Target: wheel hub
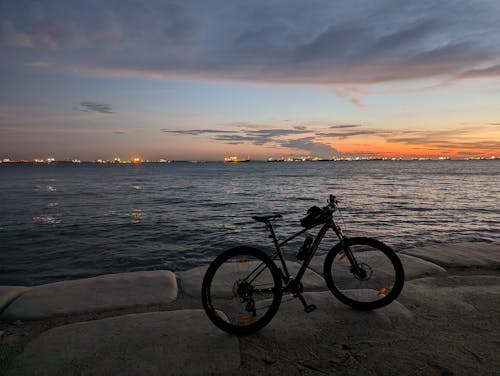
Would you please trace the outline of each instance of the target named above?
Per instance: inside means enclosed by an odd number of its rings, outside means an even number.
[[[373,272],[372,268],[368,265],[364,263],[359,263],[358,266],[359,272],[358,272],[353,268],[352,267],[351,271],[355,278],[362,281],[368,280],[372,277]]]
[[[236,295],[239,296],[242,300],[247,300],[252,297],[253,289],[252,285],[245,281],[238,281],[235,283]]]

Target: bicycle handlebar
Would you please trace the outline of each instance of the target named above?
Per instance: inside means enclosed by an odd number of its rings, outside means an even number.
[[[336,199],[336,196],[330,194],[329,196],[328,203],[328,207],[333,208],[335,208],[337,206],[338,202]]]
[[[332,213],[336,211],[337,209],[338,202],[335,195],[329,195],[328,203],[327,206],[323,207],[323,211],[326,213],[327,211],[331,210]]]
[[[321,208],[314,206],[308,209],[306,217],[302,218],[300,222],[303,227],[307,228],[311,228],[317,225],[325,223],[326,219],[332,216],[332,214],[337,208],[337,201],[334,195],[330,195],[327,206]]]

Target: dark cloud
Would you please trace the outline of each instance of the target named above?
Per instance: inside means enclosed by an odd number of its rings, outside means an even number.
[[[278,142],[281,138],[296,135],[298,135],[311,132],[304,129],[261,129],[255,130],[250,126],[244,129],[238,131],[234,130],[202,129],[174,130],[166,129],[161,129],[162,132],[181,135],[190,135],[194,136],[205,135],[211,135],[211,139],[233,144],[236,143],[248,143],[260,146],[268,144],[272,144]],[[237,124],[234,126],[241,126],[241,124]]]
[[[243,129],[238,131],[226,130],[223,131],[214,129],[194,130],[172,130],[162,129],[163,132],[181,135],[190,135],[195,136],[208,134],[212,140],[230,144],[240,144],[245,143],[260,146],[271,146],[282,147],[297,150],[308,153],[315,156],[326,157],[331,157],[334,153],[338,153],[336,149],[326,144],[315,141],[315,132],[306,129],[306,127],[300,126],[293,129]],[[292,137],[306,134],[311,135],[307,137],[294,138]]]
[[[500,64],[496,64],[498,65],[494,65],[484,68],[472,69],[467,71],[462,74],[462,77],[467,77],[465,78],[472,77],[496,77],[500,76]]]
[[[288,129],[261,129],[259,130],[248,129],[240,131],[239,134],[229,135],[217,135],[212,138],[219,141],[236,142],[245,142],[260,146],[264,145],[278,142],[281,138],[296,135],[307,133],[312,133],[306,130]]]
[[[353,124],[344,124],[340,125],[335,125],[328,127],[331,129],[339,129],[352,128],[356,128],[361,127],[361,125]]]
[[[312,155],[320,157],[331,157],[335,154],[338,154],[338,151],[334,148],[326,144],[315,141],[315,137],[306,137],[304,138],[295,139],[289,140],[283,140],[279,141],[280,146],[288,148],[298,149],[309,153]]]
[[[116,112],[113,112],[110,105],[108,104],[103,104],[89,101],[85,101],[80,103],[80,107],[79,110],[86,112],[96,112],[106,114],[112,114]]]
[[[500,149],[500,141],[496,140],[492,140],[479,136],[476,129],[472,127],[441,130],[411,130],[397,131],[395,135],[386,135],[386,142],[412,145],[425,145],[425,146],[443,150],[450,149],[473,149],[485,151],[494,151]]]
[[[490,140],[479,136],[476,128],[472,126],[452,129],[434,129],[430,130],[408,129],[399,129],[365,128],[358,124],[341,124],[322,129],[308,129],[304,127],[289,129],[274,128],[268,129],[254,129],[250,128],[237,130],[198,129],[192,130],[161,130],[164,132],[181,135],[208,135],[212,140],[233,145],[241,144],[285,148],[292,149],[291,153],[299,152],[321,157],[330,157],[336,154],[341,154],[330,143],[325,141],[361,136],[376,136],[389,143],[401,144],[417,150],[441,150],[444,155],[451,150],[462,150],[473,149],[493,152],[500,148],[500,141]],[[370,147],[369,143],[357,146]],[[360,151],[356,154],[362,155],[364,151]],[[334,133],[329,129],[337,129]],[[492,123],[492,128],[498,124]],[[365,152],[370,155],[374,152]]]
[[[366,135],[370,135],[379,134],[380,132],[381,131],[374,130],[361,130],[359,131],[337,132],[321,132],[317,134],[318,136],[330,138],[335,138],[344,139],[355,136]],[[384,133],[387,131],[382,131]]]
[[[177,130],[161,129],[162,132],[169,133],[189,135],[193,135],[214,134],[230,134],[239,133],[236,131],[223,130],[211,129],[205,129],[183,130]]]
[[[468,156],[474,156],[478,154],[477,152],[465,151],[461,151],[457,152],[457,155]]]
[[[447,81],[464,78],[500,76],[500,20],[497,0],[477,2],[439,2],[428,0],[416,2],[357,0],[353,2],[316,1],[312,7],[308,2],[291,1],[273,2],[262,0],[251,1],[237,0],[232,2],[191,0],[165,2],[160,0],[134,1],[81,2],[77,4],[60,0],[48,2],[3,2],[0,20],[0,52],[3,56],[12,49],[23,48],[25,53],[8,55],[13,64],[29,64],[46,69],[77,71],[88,74],[134,75],[196,79],[326,85],[368,84],[400,80],[426,80],[432,78]],[[344,96],[356,106],[364,105],[355,95]]]
[[[254,136],[236,135],[220,135],[212,137],[214,140],[226,142],[231,143],[242,143],[247,142],[256,145],[264,145],[264,144],[272,142],[274,140],[259,138]]]
[[[246,130],[247,134],[251,135],[255,135],[257,137],[269,137],[284,136],[295,135],[299,134],[310,133],[311,132],[306,129],[263,129],[259,130]]]
[[[405,25],[399,30],[395,30],[381,37],[375,41],[371,47],[371,53],[377,53],[382,56],[389,51],[398,50],[410,45],[420,44],[435,35],[435,33],[440,33],[442,28],[438,21],[435,19],[429,18],[431,19],[417,20],[412,24]]]

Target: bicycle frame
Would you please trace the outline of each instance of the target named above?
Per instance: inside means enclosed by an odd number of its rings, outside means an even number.
[[[329,229],[332,228],[342,244],[344,244],[345,236],[343,233],[341,228],[335,224],[333,218],[328,218],[323,225],[311,245],[306,257],[302,263],[298,272],[293,278],[290,274],[287,267],[283,252],[281,248],[282,246],[309,230],[311,228],[306,228],[299,231],[283,241],[279,242],[271,222],[265,221],[266,229],[270,232],[276,251],[271,257],[274,261],[277,257],[279,258],[283,269],[282,278],[285,283],[285,290],[293,280],[296,285],[300,282],[317,250],[322,240]],[[350,252],[347,252],[348,259],[352,262],[350,263],[357,266]]]
[[[277,236],[272,221],[283,216],[278,214],[255,216],[251,217],[257,222],[264,223],[276,250],[267,252],[249,245],[234,247],[222,253],[211,263],[205,275],[202,285],[202,304],[209,318],[219,328],[231,334],[241,335],[251,333],[261,329],[268,324],[277,312],[284,296],[299,299],[307,314],[316,310],[316,304],[308,304],[307,299],[316,300],[314,296],[307,295],[301,282],[310,264],[330,228],[339,240],[326,254],[323,267],[325,283],[332,294],[342,302],[356,309],[369,310],[383,307],[392,302],[400,293],[404,283],[404,272],[403,265],[394,251],[384,243],[369,237],[347,237],[335,222],[333,214],[339,209],[334,196],[330,195],[327,206],[320,208],[313,206],[307,212],[307,216],[300,220],[302,229],[281,241]],[[308,237],[296,255],[301,264],[293,262],[287,266],[283,246],[305,233]],[[314,238],[306,232],[316,228]],[[289,267],[298,271],[292,276]]]

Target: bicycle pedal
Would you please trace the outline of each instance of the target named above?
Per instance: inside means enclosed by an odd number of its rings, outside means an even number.
[[[305,306],[304,310],[306,313],[310,313],[317,309],[316,305],[312,304],[309,305]]]

